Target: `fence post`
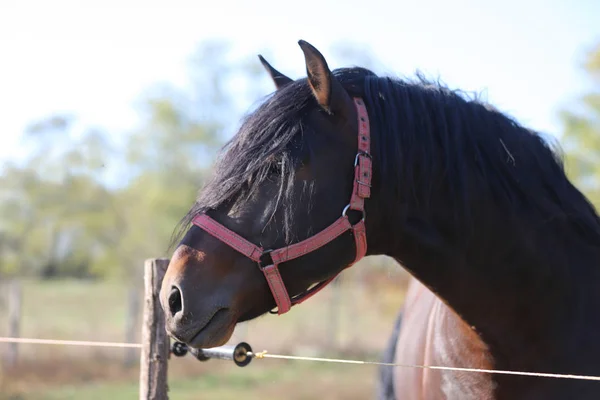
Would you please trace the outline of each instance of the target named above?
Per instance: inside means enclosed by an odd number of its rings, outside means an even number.
[[[167,374],[168,368],[169,346],[170,341],[165,329],[165,317],[159,301],[159,295],[161,284],[167,268],[169,259],[149,259],[145,261],[144,270],[144,285],[145,289],[142,334],[142,346],[140,360],[140,400],[168,400]]]
[[[20,337],[20,325],[22,297],[21,283],[15,279],[10,282],[8,289],[8,337]],[[18,359],[18,343],[7,343],[7,351],[5,360],[7,369],[16,366]]]

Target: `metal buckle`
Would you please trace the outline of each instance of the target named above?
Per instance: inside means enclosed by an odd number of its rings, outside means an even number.
[[[364,156],[372,160],[372,156],[368,153],[361,151],[356,155],[354,165],[355,169],[359,164],[359,162],[360,156]],[[371,188],[371,185],[372,184],[361,181],[360,178],[355,181],[360,185],[365,186]],[[361,172],[362,174],[362,169]]]
[[[368,153],[363,151],[360,151],[356,154],[354,164],[355,168],[358,165],[359,161],[359,159],[361,155],[366,157],[372,160],[372,156]]]

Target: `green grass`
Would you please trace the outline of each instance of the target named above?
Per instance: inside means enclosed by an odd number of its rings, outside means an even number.
[[[222,368],[214,372],[206,372],[196,377],[171,377],[169,381],[169,397],[173,400],[211,399],[228,400],[238,399],[243,396],[244,400],[253,400],[277,398],[284,398],[292,400],[309,399],[322,396],[327,393],[327,399],[361,399],[373,397],[375,370],[372,366],[348,366],[307,364],[292,362],[275,365],[257,366],[252,364],[244,368]],[[75,399],[98,400],[105,399],[116,400],[137,398],[138,394],[138,381],[127,382],[106,382],[83,385],[64,385],[59,388],[28,393],[22,397],[31,400],[54,400]]]
[[[126,285],[112,282],[90,282],[71,280],[42,282],[36,281],[23,281],[23,294],[21,328],[21,336],[26,337],[74,340],[125,341],[125,329],[127,294]],[[45,358],[63,355],[70,356],[80,355],[84,357],[98,353],[98,349],[77,347],[61,348],[50,346],[28,346],[22,345],[19,353],[24,359],[33,358]],[[5,320],[5,313],[0,312],[0,332],[4,335]],[[111,349],[106,354],[116,354]],[[141,307],[138,312],[141,316]],[[138,334],[137,341],[141,340]]]

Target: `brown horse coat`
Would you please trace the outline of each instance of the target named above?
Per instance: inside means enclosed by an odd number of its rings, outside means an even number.
[[[416,279],[412,279],[406,297],[402,325],[396,346],[395,364],[424,365],[491,369],[493,368],[487,347],[472,328],[462,321],[460,317],[433,293]],[[481,373],[414,368],[394,367],[394,392],[398,400],[482,400],[493,399],[493,383],[489,374]]]

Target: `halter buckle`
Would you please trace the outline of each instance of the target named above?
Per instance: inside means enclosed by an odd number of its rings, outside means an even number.
[[[363,151],[359,151],[355,156],[354,167],[356,167],[359,163],[360,156],[363,156],[368,158],[372,160],[372,156],[367,152]]]

